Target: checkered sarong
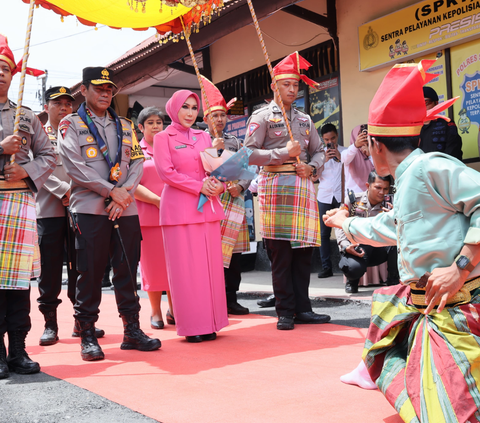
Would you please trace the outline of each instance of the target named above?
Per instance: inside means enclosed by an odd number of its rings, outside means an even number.
[[[28,289],[31,277],[38,277],[40,273],[40,257],[37,231],[35,201],[32,192],[22,192],[10,193],[0,192],[0,289]]]
[[[259,176],[258,191],[260,214],[261,233],[264,238],[291,241],[292,248],[301,248],[319,246],[321,242],[320,233],[320,224],[318,210],[313,183],[309,178],[301,178],[294,174],[283,174],[262,171]]]
[[[223,264],[225,268],[229,268],[231,258],[233,253],[239,253],[249,251],[250,247],[248,230],[246,222],[245,211],[245,205],[243,195],[234,198],[226,191],[221,197],[222,204],[226,218],[221,223],[222,248],[223,260]]]

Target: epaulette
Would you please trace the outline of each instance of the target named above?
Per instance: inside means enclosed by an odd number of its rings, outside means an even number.
[[[256,115],[262,111],[263,111],[264,107],[263,107],[261,108],[260,108],[252,112],[252,116],[255,115]]]
[[[293,107],[294,110],[300,114],[305,116],[309,118],[311,117],[308,114],[301,110],[295,107]]]

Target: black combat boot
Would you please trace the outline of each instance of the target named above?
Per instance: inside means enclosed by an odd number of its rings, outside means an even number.
[[[71,336],[74,337],[80,337],[80,327],[78,321],[75,320],[73,331]],[[95,327],[95,337],[98,339],[102,338],[105,334],[105,331],[101,329]]]
[[[93,323],[89,322],[82,322],[76,321],[75,324],[80,328],[81,346],[81,356],[84,361],[89,361],[104,360],[104,354],[99,344],[95,335],[95,328]]]
[[[40,372],[40,367],[39,363],[32,361],[25,350],[25,341],[28,331],[20,331],[19,330],[8,332],[9,343],[7,362],[10,371],[20,374],[31,374]]]
[[[58,330],[57,317],[56,310],[54,311],[50,311],[44,314],[45,322],[45,328],[44,332],[40,338],[39,345],[46,346],[56,344],[59,339],[58,334]]]
[[[0,338],[0,379],[8,378],[9,376],[9,370],[8,365],[6,359],[6,350],[4,342],[4,334],[2,334]]]
[[[140,329],[139,320],[139,313],[128,315],[121,315],[124,328],[124,338],[120,348],[124,350],[136,349],[142,351],[151,351],[159,349],[161,347],[161,343],[159,339],[149,337]]]

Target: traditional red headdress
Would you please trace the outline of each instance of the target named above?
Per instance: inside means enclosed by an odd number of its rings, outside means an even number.
[[[204,112],[204,116],[206,116],[210,113],[220,110],[226,113],[238,99],[234,98],[227,103],[226,103],[222,95],[216,86],[208,79],[201,75],[202,80],[206,95],[207,96],[210,108],[207,108],[205,101],[204,96],[202,96],[202,103]]]
[[[308,70],[312,65],[305,59],[296,51],[283,59],[283,60],[276,65],[273,69],[274,74],[277,81],[284,79],[294,79],[298,80],[302,79],[305,83],[312,87],[316,87],[318,84],[306,76],[300,73],[300,70]]]
[[[427,112],[422,86],[439,75],[425,73],[436,60],[423,60],[419,63],[405,64],[397,64],[386,75],[369,106],[368,133],[372,136],[395,137],[419,135],[424,122],[440,118],[450,121],[447,117],[438,114],[452,105],[459,97],[454,98],[438,104]]]
[[[13,53],[9,47],[7,38],[4,35],[0,34],[0,60],[5,62],[9,65],[12,75],[12,76],[21,71],[23,59],[16,65]],[[27,74],[38,77],[46,72],[39,70],[27,67]]]

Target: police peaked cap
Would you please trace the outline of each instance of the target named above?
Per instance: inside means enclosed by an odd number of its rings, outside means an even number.
[[[71,91],[69,88],[62,86],[56,86],[48,89],[45,93],[45,100],[48,101],[55,99],[59,97],[64,96],[68,97],[72,100],[74,101],[75,99],[71,93]]]
[[[88,67],[83,69],[83,82],[89,82],[94,85],[110,84],[117,88],[116,84],[110,79],[114,73],[114,71],[108,68],[100,67]]]

